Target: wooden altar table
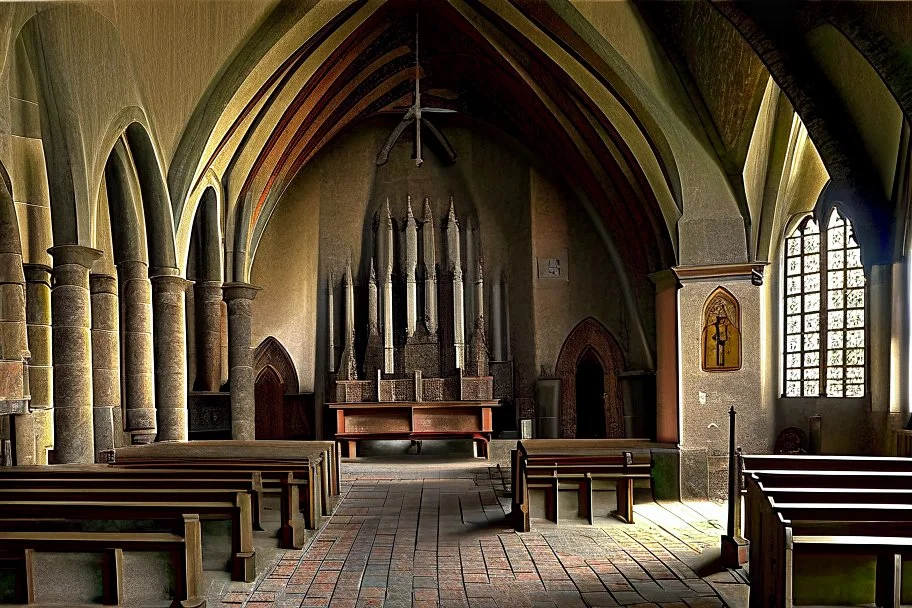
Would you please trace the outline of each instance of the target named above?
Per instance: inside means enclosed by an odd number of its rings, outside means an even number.
[[[492,408],[500,406],[497,400],[484,400],[472,401],[462,400],[458,401],[426,401],[420,402],[408,401],[390,402],[328,403],[328,407],[335,410],[337,423],[336,438],[337,442],[348,442],[348,457],[357,457],[357,441],[367,439],[405,439],[419,442],[425,439],[471,438],[478,449],[478,455],[486,458],[492,433]]]

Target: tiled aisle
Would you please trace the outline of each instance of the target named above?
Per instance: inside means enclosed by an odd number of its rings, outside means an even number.
[[[317,606],[346,607],[383,606],[388,608],[431,606],[449,607],[616,606],[711,607],[724,605],[712,586],[697,575],[682,559],[693,558],[702,547],[718,544],[718,525],[701,519],[689,508],[692,524],[672,515],[681,532],[656,521],[673,512],[659,505],[636,505],[640,521],[636,525],[580,526],[537,526],[535,533],[515,534],[504,519],[510,499],[503,496],[503,485],[498,470],[470,462],[433,465],[345,463],[347,495],[308,551],[288,551],[247,599],[231,593],[223,605],[251,608]],[[723,582],[735,583],[731,575],[722,572]]]

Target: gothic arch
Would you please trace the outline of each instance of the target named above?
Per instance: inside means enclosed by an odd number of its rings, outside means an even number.
[[[287,351],[275,337],[267,336],[254,351],[254,377],[258,378],[263,370],[267,367],[271,367],[285,385],[285,394],[295,394],[299,392],[299,384],[293,361]]]
[[[604,371],[604,380],[605,392],[608,396],[605,402],[606,437],[623,437],[625,433],[622,401],[618,376],[625,366],[623,354],[617,342],[607,329],[598,321],[592,317],[587,317],[570,332],[561,349],[555,368],[555,374],[561,378],[560,397],[560,434],[562,438],[576,438],[576,372],[579,361],[587,351],[591,351],[600,362]]]

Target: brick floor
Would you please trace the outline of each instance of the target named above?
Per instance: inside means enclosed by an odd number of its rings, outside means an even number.
[[[307,551],[287,551],[246,598],[234,593],[212,606],[296,608],[313,606],[348,607],[497,607],[514,608],[612,606],[703,608],[725,605],[715,590],[718,580],[704,580],[686,563],[704,547],[718,545],[719,526],[701,520],[664,526],[648,519],[649,506],[636,505],[640,522],[633,525],[579,526],[555,526],[544,521],[529,533],[514,533],[505,518],[510,499],[504,496],[501,471],[467,461],[463,467],[406,466],[372,466],[367,462],[344,463],[345,497]]]

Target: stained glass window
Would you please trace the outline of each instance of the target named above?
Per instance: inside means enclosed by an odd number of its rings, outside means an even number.
[[[812,218],[805,219],[786,239],[784,273],[784,290],[785,338],[784,343],[785,397],[864,397],[865,374],[865,279],[859,246],[850,222],[834,209],[822,234],[818,223]]]

